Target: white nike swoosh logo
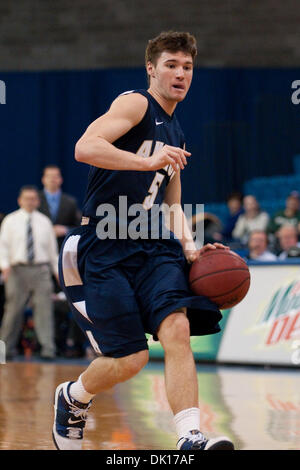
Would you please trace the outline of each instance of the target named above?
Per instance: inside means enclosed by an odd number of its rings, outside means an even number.
[[[155,124],[158,125],[163,124],[163,122],[159,122],[156,120],[155,119]]]
[[[77,420],[75,421],[70,418],[69,417],[68,422],[69,424],[73,424],[81,422],[83,420]]]

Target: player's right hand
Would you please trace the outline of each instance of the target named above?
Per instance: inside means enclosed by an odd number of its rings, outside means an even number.
[[[161,169],[170,164],[174,170],[176,172],[184,168],[187,163],[187,158],[192,154],[182,148],[165,145],[163,148],[156,152],[150,157],[147,160],[147,164],[149,168],[149,171],[155,171]]]

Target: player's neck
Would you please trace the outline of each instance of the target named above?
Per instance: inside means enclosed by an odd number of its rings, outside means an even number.
[[[171,116],[174,112],[177,105],[177,102],[168,100],[161,95],[160,93],[155,90],[150,86],[148,90],[147,90],[149,94],[151,94],[154,98],[164,110],[165,112]]]

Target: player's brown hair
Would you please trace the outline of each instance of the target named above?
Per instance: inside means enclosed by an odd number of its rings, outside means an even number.
[[[180,51],[192,55],[193,62],[197,54],[197,49],[196,40],[194,36],[187,32],[166,31],[168,32],[161,32],[158,36],[153,39],[149,40],[146,48],[145,55],[145,60],[146,66],[149,61],[155,65],[157,60],[162,52],[166,51],[171,52],[176,52]]]

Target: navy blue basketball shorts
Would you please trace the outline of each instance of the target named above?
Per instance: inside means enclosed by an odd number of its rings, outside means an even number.
[[[126,356],[148,348],[145,333],[150,333],[157,341],[157,331],[161,323],[168,315],[186,306],[192,336],[204,335],[216,333],[221,330],[218,324],[222,317],[218,307],[206,297],[193,295],[188,286],[188,265],[185,260],[180,243],[176,240],[98,240],[94,227],[82,226],[73,230],[65,240],[60,253],[59,266],[60,282],[68,300],[75,320],[87,336],[96,353],[115,358]]]

